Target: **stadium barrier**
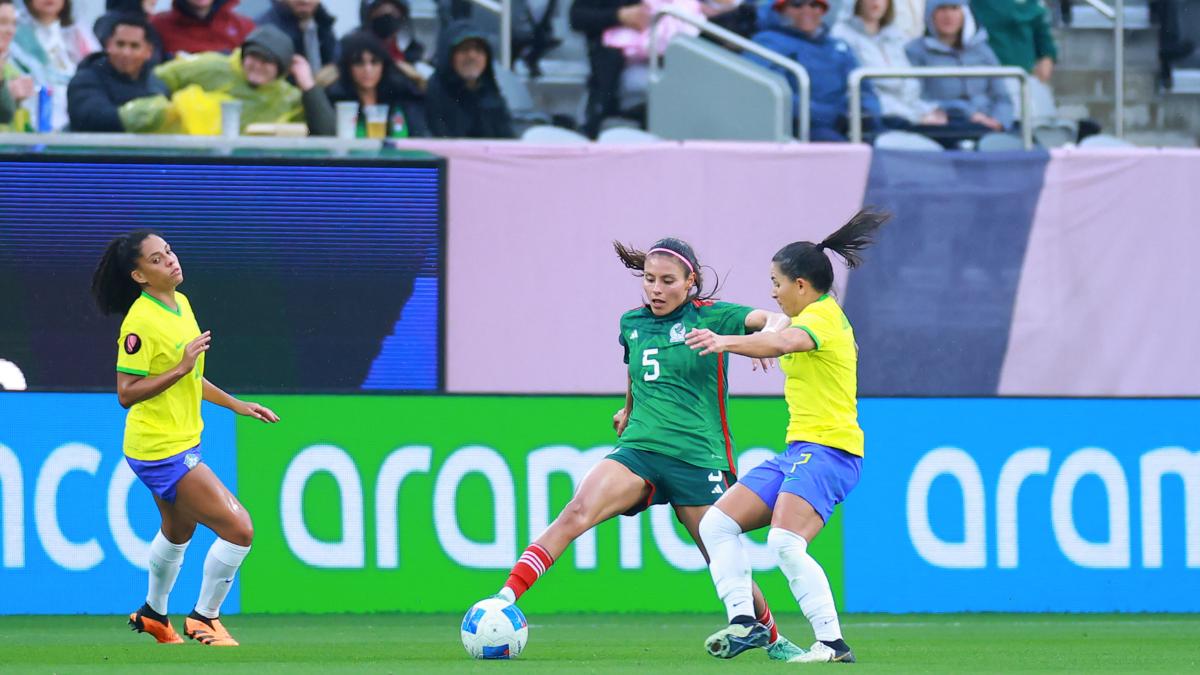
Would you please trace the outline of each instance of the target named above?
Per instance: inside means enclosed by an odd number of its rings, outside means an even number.
[[[1200,413],[1197,400],[865,399],[860,406],[869,448],[862,483],[813,546],[847,611],[1199,611],[1195,582],[1200,566],[1200,431],[1191,423]],[[563,506],[586,469],[613,447],[609,419],[620,400],[606,397],[387,396],[262,396],[284,419],[273,427],[206,408],[205,460],[236,490],[255,520],[256,538],[227,610],[250,612],[456,612],[496,590],[523,547]],[[143,553],[157,523],[151,500],[120,459],[122,412],[111,395],[0,393],[0,501],[3,517],[0,613],[124,612],[144,593]],[[605,524],[569,548],[522,607],[536,613],[590,611],[713,612],[718,604],[701,559],[665,506]],[[730,412],[742,472],[782,447],[785,404],[776,398],[738,398]],[[758,534],[749,547],[757,578],[770,598],[789,597]],[[173,612],[189,609],[206,541],[195,542],[172,600]]]

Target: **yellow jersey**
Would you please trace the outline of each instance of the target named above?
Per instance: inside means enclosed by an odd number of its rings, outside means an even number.
[[[817,348],[806,352],[787,354],[780,358],[781,368],[786,375],[785,395],[790,417],[786,442],[805,441],[836,448],[860,457],[864,456],[864,435],[857,421],[857,347],[851,325],[837,302],[826,293],[805,308],[792,319],[791,326],[805,331],[812,339]]]
[[[133,405],[127,413],[124,438],[124,453],[133,459],[148,461],[163,459],[198,445],[203,427],[200,411],[203,389],[204,353],[198,357],[194,369],[162,393]],[[188,300],[182,293],[175,293],[178,310],[172,309],[144,291],[133,304],[122,322],[118,346],[117,371],[145,377],[161,374],[175,367],[180,361],[187,343],[199,336],[200,331]]]

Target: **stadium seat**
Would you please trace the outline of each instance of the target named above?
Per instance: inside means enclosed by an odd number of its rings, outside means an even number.
[[[1097,134],[1084,138],[1079,145],[1080,148],[1131,148],[1136,146],[1128,141],[1106,134]]]
[[[935,141],[923,135],[904,131],[888,131],[877,136],[874,142],[874,147],[881,149],[912,151],[943,151],[942,146]]]
[[[1024,144],[1021,138],[1010,133],[995,132],[986,134],[980,138],[975,149],[982,152],[1005,151],[1018,151],[1024,149]]]
[[[1034,140],[1040,147],[1048,149],[1061,147],[1075,142],[1076,137],[1076,133],[1067,127],[1056,125],[1043,125],[1035,128],[1033,132]]]
[[[660,137],[648,132],[639,129],[627,127],[612,127],[601,132],[598,138],[598,143],[611,144],[628,144],[651,143],[663,141]]]
[[[564,128],[547,125],[536,125],[525,130],[521,137],[522,142],[562,145],[587,144],[589,141],[587,137]]]

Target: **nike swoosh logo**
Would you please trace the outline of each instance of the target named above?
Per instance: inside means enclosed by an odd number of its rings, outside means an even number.
[[[181,349],[184,344],[184,342],[180,342],[175,345],[175,349],[177,350]]]

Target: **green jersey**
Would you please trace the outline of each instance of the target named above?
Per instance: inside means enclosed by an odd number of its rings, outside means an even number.
[[[671,314],[659,317],[644,306],[626,313],[620,319],[620,342],[624,348],[632,389],[633,405],[626,428],[619,441],[619,446],[668,455],[698,467],[734,471],[733,448],[726,415],[728,354],[700,356],[685,344],[685,335],[694,328],[707,328],[724,335],[745,335],[745,321],[752,308],[725,302],[689,301]]]

